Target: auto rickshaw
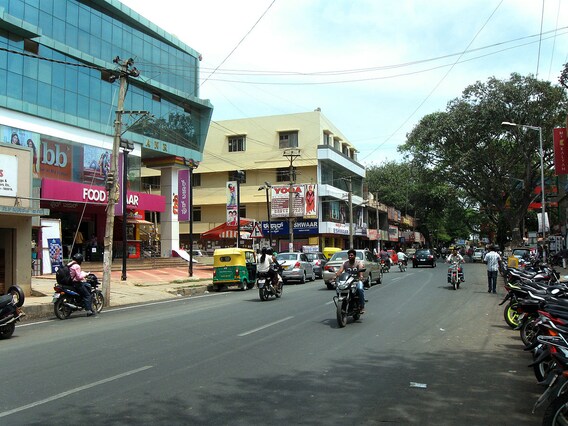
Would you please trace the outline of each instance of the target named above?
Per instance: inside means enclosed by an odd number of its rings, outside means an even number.
[[[254,250],[243,248],[223,248],[214,250],[213,259],[213,264],[214,268],[213,277],[213,286],[216,291],[220,291],[222,286],[237,286],[243,290],[250,289],[254,287],[256,279],[257,267],[256,256]]]
[[[329,260],[333,254],[343,249],[336,247],[324,247],[322,251],[325,257],[326,256]]]

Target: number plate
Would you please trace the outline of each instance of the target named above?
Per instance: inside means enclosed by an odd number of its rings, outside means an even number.
[[[59,293],[55,293],[53,296],[52,303],[54,303],[59,299],[60,295]]]

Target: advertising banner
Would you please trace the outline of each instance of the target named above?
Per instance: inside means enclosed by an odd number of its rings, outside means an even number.
[[[190,192],[189,174],[189,170],[178,170],[178,190],[179,198],[178,221],[189,221],[190,219],[189,202]]]
[[[555,173],[558,177],[558,175],[563,175],[568,174],[568,148],[566,138],[566,128],[555,128],[553,131],[554,153],[554,159]]]
[[[226,185],[226,196],[227,200],[226,207],[226,221],[227,225],[233,226],[237,226],[238,219],[237,208],[238,192],[238,188],[237,181],[228,181]]]
[[[13,197],[17,197],[18,182],[17,178],[18,170],[18,158],[15,156],[2,154],[0,157],[0,196]]]
[[[305,216],[306,201],[305,194],[306,190],[305,185],[301,184],[292,185],[272,186],[271,191],[271,217],[277,218],[300,217]],[[310,204],[311,212],[315,211],[317,217],[317,209],[315,206],[315,192],[313,193],[314,198],[313,202],[314,206]],[[290,216],[290,200],[292,200],[292,212]]]
[[[304,217],[307,218],[318,218],[317,205],[317,185],[307,184],[305,186],[305,195],[304,200],[305,198]]]
[[[318,228],[318,220],[299,219],[294,222],[294,235],[316,235],[319,233]],[[288,221],[271,221],[271,236],[289,236],[289,225]],[[262,221],[261,224],[262,228],[262,232],[265,238],[269,235],[268,221]]]

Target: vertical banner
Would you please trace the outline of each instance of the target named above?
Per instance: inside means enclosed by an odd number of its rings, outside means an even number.
[[[238,217],[237,212],[237,208],[238,190],[237,181],[228,181],[226,185],[226,195],[227,201],[226,205],[227,217],[226,225],[236,226]]]
[[[566,128],[555,128],[553,131],[554,153],[554,157],[555,175],[563,175],[568,174],[568,148],[566,138]]]
[[[115,216],[123,216],[124,209],[126,209],[126,206],[123,206],[124,195],[123,192],[125,189],[125,184],[123,181],[124,167],[123,169],[124,159],[124,153],[120,151],[118,161],[118,167],[117,174],[119,175],[114,177],[117,179],[119,187],[119,199],[115,206]]]
[[[190,221],[189,202],[190,191],[189,174],[189,170],[178,170],[178,190],[179,198],[178,221]]]
[[[537,213],[538,223],[538,232],[542,233],[543,231],[542,213]],[[548,218],[548,213],[545,212],[545,218],[544,222],[545,230],[544,232],[548,233],[550,230]]]
[[[318,218],[317,205],[317,185],[313,184],[305,184],[305,194],[304,198],[305,202],[304,215],[305,218]]]
[[[49,253],[49,257],[51,265],[51,272],[54,273],[62,266],[63,262],[63,249],[60,238],[48,238],[47,240]]]

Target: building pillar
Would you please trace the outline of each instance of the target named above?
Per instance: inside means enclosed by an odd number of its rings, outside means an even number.
[[[179,226],[177,210],[178,206],[177,202],[178,192],[178,172],[179,168],[173,167],[161,168],[161,195],[165,197],[165,211],[161,214],[160,227],[161,257],[172,257],[172,250],[179,250]]]

